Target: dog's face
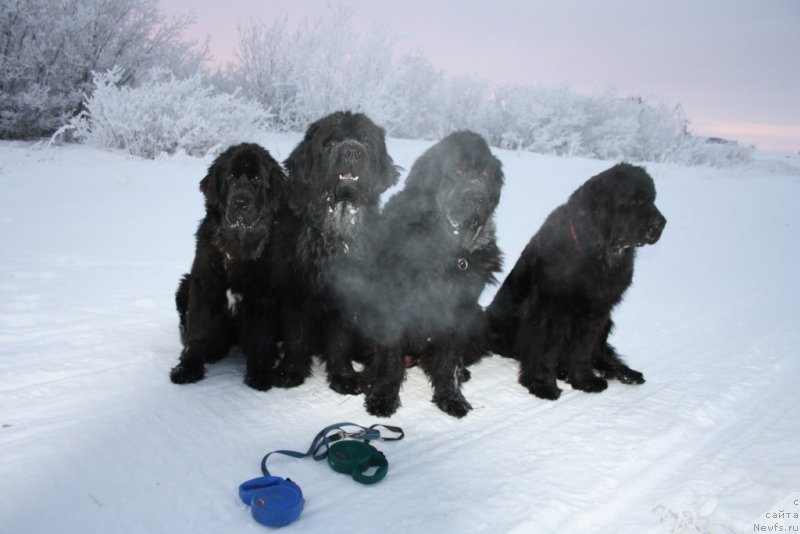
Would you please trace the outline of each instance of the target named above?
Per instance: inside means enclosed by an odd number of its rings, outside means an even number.
[[[592,178],[571,197],[589,211],[591,218],[604,239],[607,247],[619,250],[653,244],[659,240],[666,223],[666,219],[655,205],[656,192],[653,180],[643,168],[627,164],[619,164]]]
[[[428,150],[415,165],[408,177],[407,186],[427,189],[435,200],[438,210],[447,220],[454,229],[478,230],[488,221],[498,204],[504,177],[502,171],[500,161],[492,155],[485,140],[476,133],[463,131],[451,134]]]
[[[376,203],[383,192],[397,182],[399,173],[386,149],[384,131],[363,114],[347,112],[336,112],[317,121],[309,127],[302,142],[294,150],[285,163],[294,187],[300,186],[304,190],[311,190],[314,197],[322,196],[332,204],[346,202],[356,205]]]
[[[255,144],[239,144],[231,147],[217,157],[210,167],[207,175],[201,182],[201,190],[206,198],[207,209],[218,214],[221,224],[225,229],[240,232],[250,232],[267,231],[282,194],[286,179],[279,165],[265,149]]]

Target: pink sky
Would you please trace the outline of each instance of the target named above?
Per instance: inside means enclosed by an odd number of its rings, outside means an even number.
[[[468,74],[498,82],[568,86],[583,93],[611,89],[623,94],[635,93],[671,104],[682,104],[696,134],[722,137],[772,150],[800,151],[800,4],[795,0],[605,0],[498,0],[486,1],[454,0],[389,2],[385,0],[343,0],[339,3],[352,8],[354,26],[382,25],[399,38],[396,51],[421,50],[436,67],[454,75]],[[161,0],[162,9],[170,15],[194,11],[198,19],[189,36],[199,38],[210,36],[212,52],[219,62],[231,58],[238,41],[237,25],[258,21],[269,23],[284,12],[294,22],[323,13],[329,0]]]

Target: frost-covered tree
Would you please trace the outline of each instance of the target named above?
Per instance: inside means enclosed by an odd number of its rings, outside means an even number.
[[[228,88],[239,86],[247,96],[270,108],[273,112],[275,119],[274,128],[283,131],[299,129],[307,117],[298,117],[298,89],[296,81],[300,65],[295,64],[296,51],[289,49],[291,37],[288,28],[288,18],[284,16],[277,19],[269,26],[259,23],[239,27],[240,44],[236,52],[237,63],[229,67],[225,75],[225,79],[216,81],[217,85]]]
[[[118,65],[125,74],[120,84],[133,86],[141,75],[156,66],[168,68],[178,75],[188,75],[197,71],[207,57],[207,47],[183,39],[184,30],[194,21],[190,15],[169,19],[160,13],[157,0],[3,0],[0,4],[0,138],[29,138],[49,134],[80,110],[84,95],[91,89],[92,72],[105,70]]]
[[[383,101],[374,104],[381,112],[376,114],[376,120],[381,124],[394,136],[409,138],[432,138],[435,131],[440,128],[436,128],[437,116],[430,114],[444,98],[445,85],[442,71],[435,69],[421,51],[403,56],[392,63],[392,67],[389,71],[389,78],[384,85]]]
[[[370,112],[377,116],[386,116],[383,111],[388,92],[388,85],[393,78],[392,43],[390,36],[379,28],[368,29],[352,27],[352,10],[341,7],[329,7],[324,15],[312,20],[307,19],[291,29],[287,17],[280,17],[270,25],[255,23],[238,28],[240,41],[236,53],[237,61],[227,72],[231,84],[242,88],[244,94],[258,101],[275,114],[274,128],[283,131],[304,129],[308,123],[332,111],[345,108]]]

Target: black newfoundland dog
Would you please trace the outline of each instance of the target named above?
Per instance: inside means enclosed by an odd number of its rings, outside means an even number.
[[[276,370],[277,385],[289,387],[302,383],[310,372],[312,355],[321,355],[325,361],[330,387],[341,394],[359,393],[358,379],[351,362],[364,352],[355,328],[356,317],[347,311],[331,287],[333,264],[340,273],[360,270],[361,243],[365,231],[375,226],[379,218],[380,195],[397,182],[399,173],[386,149],[384,131],[364,114],[344,111],[328,115],[310,125],[303,139],[284,163],[290,180],[289,212],[276,228],[276,246],[273,260],[275,283],[281,294],[281,331],[283,357]]]
[[[644,383],[643,374],[627,367],[607,340],[612,328],[611,313],[632,281],[636,247],[657,242],[667,221],[654,204],[656,193],[653,181],[643,168],[627,164],[619,164],[589,179],[569,197],[568,202],[554,210],[528,244],[487,310],[491,343],[494,352],[518,359],[521,363],[519,382],[533,394],[544,399],[557,399],[561,392],[556,383],[557,376],[566,379],[574,388],[589,392],[600,392],[607,388],[606,376],[628,384]]]
[[[225,356],[233,345],[238,344],[247,359],[245,383],[255,389],[266,390],[272,386],[271,371],[274,363],[274,302],[270,295],[268,250],[276,214],[283,201],[286,178],[279,165],[264,148],[255,144],[240,144],[229,148],[214,161],[199,186],[205,198],[206,214],[196,233],[196,252],[190,273],[184,276],[179,285],[176,296],[183,350],[178,363],[171,371],[171,381],[178,384],[196,382],[205,376],[205,362],[214,362]]]
[[[451,416],[462,417],[472,408],[461,392],[461,383],[466,377],[465,354],[475,354],[481,314],[478,299],[487,282],[497,283],[493,275],[501,269],[501,256],[495,240],[494,212],[499,200],[503,179],[500,161],[492,155],[486,142],[479,134],[463,131],[451,134],[425,152],[412,166],[402,191],[393,196],[385,206],[379,230],[370,235],[371,279],[345,285],[342,293],[360,301],[361,310],[359,323],[374,352],[367,362],[361,380],[367,412],[377,416],[391,416],[400,405],[399,392],[404,379],[406,358],[414,358],[430,378],[434,392],[433,402]]]

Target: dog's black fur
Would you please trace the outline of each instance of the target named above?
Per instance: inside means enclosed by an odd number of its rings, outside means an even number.
[[[303,139],[284,162],[290,180],[290,199],[287,216],[282,218],[275,232],[276,248],[273,256],[274,284],[280,289],[282,350],[284,355],[276,370],[277,385],[289,387],[302,383],[310,373],[312,355],[319,354],[325,360],[330,387],[339,393],[354,394],[359,392],[358,380],[351,361],[360,358],[363,350],[354,326],[355,318],[336,297],[331,287],[331,271],[333,262],[339,272],[358,271],[362,236],[366,230],[378,224],[380,195],[397,182],[400,173],[387,152],[384,131],[364,114],[345,111],[329,114],[310,125]]]
[[[632,281],[636,247],[656,243],[667,221],[654,204],[656,193],[653,181],[643,168],[627,164],[619,164],[590,179],[573,193],[567,203],[554,210],[528,244],[486,311],[492,351],[521,361],[519,382],[533,394],[544,399],[557,399],[561,392],[556,383],[557,375],[567,380],[574,388],[589,392],[599,392],[607,388],[606,378],[615,378],[624,383],[639,384],[644,382],[643,375],[625,365],[607,340],[612,328],[611,313]]]
[[[497,283],[493,275],[501,269],[501,254],[496,244],[493,214],[498,203],[503,180],[500,161],[492,155],[484,139],[473,132],[455,132],[436,144],[419,157],[412,167],[402,190],[386,203],[379,231],[370,234],[371,278],[366,284],[363,280],[346,287],[344,292],[362,303],[359,325],[375,350],[361,375],[367,411],[375,416],[391,416],[400,405],[399,393],[405,374],[405,355],[413,356],[431,380],[434,392],[433,402],[447,414],[463,417],[472,408],[461,393],[461,383],[465,378],[464,359],[466,353],[475,353],[481,315],[478,299],[487,283]]]
[[[245,383],[256,389],[267,390],[272,386],[271,372],[274,362],[274,302],[269,287],[269,253],[272,231],[280,207],[285,200],[286,178],[280,166],[264,148],[255,144],[240,144],[229,148],[217,157],[200,183],[200,188],[205,197],[206,214],[196,233],[196,252],[190,273],[182,278],[176,294],[183,348],[178,365],[171,370],[171,381],[179,384],[195,382],[205,377],[205,362],[214,362],[225,356],[233,345],[238,344],[247,359]]]

